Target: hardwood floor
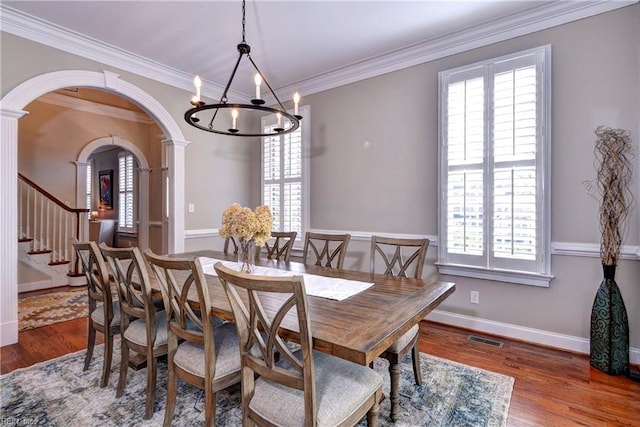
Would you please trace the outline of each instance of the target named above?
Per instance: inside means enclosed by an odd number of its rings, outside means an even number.
[[[492,337],[431,322],[421,322],[420,350],[430,354],[514,377],[515,381],[510,407],[508,426],[566,426],[573,425],[596,426],[640,426],[640,382],[635,382],[623,376],[609,376],[589,366],[588,356],[580,355],[497,337]],[[87,319],[83,318],[22,332],[19,337],[19,343],[0,348],[1,374],[64,354],[86,349]],[[468,334],[496,339],[504,343],[503,348],[496,348],[482,343],[467,341]],[[98,333],[98,341],[102,343],[102,336]]]

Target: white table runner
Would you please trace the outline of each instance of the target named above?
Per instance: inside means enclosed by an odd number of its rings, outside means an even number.
[[[255,274],[269,276],[285,276],[302,275],[304,281],[306,292],[309,295],[341,301],[362,291],[372,286],[375,283],[369,283],[345,279],[320,276],[309,274],[303,274],[255,265]],[[215,263],[220,262],[228,268],[238,271],[237,263],[213,258],[203,257],[199,257],[204,273],[210,275],[217,276],[214,266]]]

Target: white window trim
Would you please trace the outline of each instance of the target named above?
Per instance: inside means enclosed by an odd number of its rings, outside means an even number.
[[[309,230],[310,206],[310,153],[311,149],[310,132],[310,126],[311,114],[309,105],[299,106],[299,114],[303,117],[300,121],[300,126],[302,142],[302,214],[301,232],[296,237],[295,247],[301,247],[305,232]],[[261,183],[260,187],[261,203],[265,204],[264,195],[264,172],[263,168],[264,164],[264,146],[261,139]],[[261,127],[264,128],[270,121],[275,123],[275,114],[268,116],[263,116],[261,120]],[[292,115],[294,111],[289,111]]]
[[[439,72],[439,107],[438,111],[439,153],[439,188],[441,196],[438,212],[439,236],[442,243],[438,247],[438,262],[436,262],[440,274],[470,277],[510,283],[548,287],[553,277],[551,273],[551,211],[550,207],[551,161],[551,45],[547,45],[445,71]],[[447,164],[443,150],[445,137],[443,123],[445,111],[445,80],[448,75],[512,59],[531,54],[537,54],[542,61],[541,67],[542,73],[542,128],[541,133],[542,141],[539,148],[540,152],[536,154],[538,188],[542,191],[538,216],[541,224],[540,240],[541,260],[538,272],[521,271],[502,268],[466,265],[457,264],[447,260],[446,236],[446,192],[443,188],[444,176]]]

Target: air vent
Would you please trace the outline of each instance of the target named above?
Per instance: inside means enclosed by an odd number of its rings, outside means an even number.
[[[477,336],[473,335],[469,335],[468,337],[468,341],[480,343],[492,346],[498,348],[502,348],[504,345],[504,343],[496,340]]]

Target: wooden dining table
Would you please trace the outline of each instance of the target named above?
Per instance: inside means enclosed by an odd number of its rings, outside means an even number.
[[[369,365],[405,333],[424,318],[430,312],[455,291],[455,283],[423,279],[401,278],[380,274],[307,265],[297,262],[288,262],[263,259],[256,261],[256,265],[280,269],[302,274],[308,274],[373,283],[372,286],[342,301],[308,295],[307,300],[310,317],[314,349],[363,365]],[[212,275],[206,275],[212,310],[211,314],[225,320],[233,321],[233,315],[228,299],[217,277]],[[282,323],[282,335],[288,340],[299,343],[299,333],[295,313],[289,313]],[[216,251],[198,251],[172,255],[179,257],[205,257],[234,262],[235,256]]]

